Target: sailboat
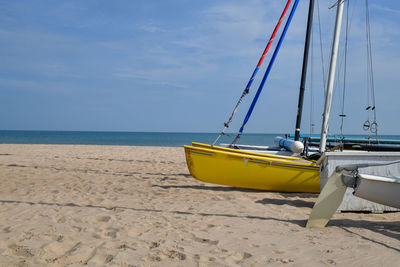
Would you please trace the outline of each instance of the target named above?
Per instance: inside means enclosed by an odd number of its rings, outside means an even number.
[[[360,148],[366,151],[381,150],[392,151],[387,153],[343,151],[337,152],[327,151],[328,131],[328,124],[336,64],[344,0],[340,0],[333,6],[337,6],[337,12],[331,57],[330,70],[325,103],[323,123],[319,140],[319,161],[306,160],[297,155],[293,156],[277,155],[274,151],[268,150],[261,153],[236,149],[196,143],[192,143],[192,146],[185,146],[185,152],[188,168],[193,177],[202,181],[217,184],[247,188],[286,192],[319,192],[333,172],[337,165],[350,160],[354,162],[377,160],[390,162],[400,157],[400,153],[394,152],[398,148],[396,139],[387,143],[396,145],[392,148],[386,147],[380,139],[376,144],[371,144],[371,140],[340,139],[340,144],[349,141],[351,150]],[[310,0],[308,27],[312,16],[313,0]],[[355,206],[355,210],[367,210],[364,203]],[[295,139],[299,137],[299,121],[297,119]],[[301,101],[302,96],[300,93],[298,114],[301,114]],[[288,20],[289,23],[298,1],[296,1]],[[351,193],[347,192],[343,202],[348,198]],[[294,144],[288,140],[286,147]],[[383,176],[378,173],[370,173],[370,175]],[[388,210],[385,208],[381,208],[375,211]],[[228,122],[230,121],[237,107],[236,107]],[[400,176],[400,171],[397,175],[395,170],[395,176]],[[287,28],[288,23],[286,23],[284,34]],[[303,74],[305,65],[303,60]],[[264,76],[262,84],[266,81]],[[266,75],[269,69],[268,65]]]
[[[332,97],[333,83],[335,72],[337,53],[343,10],[344,0],[337,1],[337,11],[333,46],[332,51],[328,89],[326,94],[323,124],[321,131],[320,150],[323,154],[319,161],[324,168],[321,177],[323,188],[314,206],[307,223],[307,227],[325,227],[332,216],[337,210],[362,210],[379,211],[400,209],[400,153],[396,152],[355,152],[343,151],[339,153],[326,152],[326,144]],[[366,0],[367,19],[369,18],[368,11],[368,1]],[[378,207],[375,203],[382,204]]]
[[[187,165],[192,176],[200,181],[217,184],[244,188],[257,189],[272,191],[289,192],[305,192],[316,193],[320,191],[319,165],[314,161],[306,160],[298,156],[293,156],[277,155],[275,151],[270,150],[265,153],[259,153],[255,151],[240,150],[229,147],[222,147],[214,145],[201,144],[193,142],[191,146],[184,146],[185,150]],[[269,65],[240,131],[241,133],[252,111],[267,77],[285,35],[298,4],[299,0],[295,0],[290,14]],[[304,57],[301,87],[303,89],[300,95],[304,92],[304,88],[308,54],[308,50],[314,5],[314,0],[310,0],[306,41]],[[282,140],[282,146],[289,149],[296,146],[296,141]],[[248,89],[252,82],[260,64],[261,59],[250,80],[246,89],[238,103],[239,105],[244,95],[248,93]],[[229,120],[225,125],[226,130],[233,115],[236,111],[238,104]],[[289,0],[284,10],[286,10],[291,0]],[[299,133],[296,129],[296,137]]]
[[[191,175],[200,181],[217,184],[244,188],[285,192],[303,192],[318,193],[320,190],[319,166],[314,162],[307,161],[297,157],[293,157],[274,155],[268,155],[260,153],[244,151],[240,151],[233,149],[206,145],[193,142],[193,146],[185,146],[185,152],[187,164]]]

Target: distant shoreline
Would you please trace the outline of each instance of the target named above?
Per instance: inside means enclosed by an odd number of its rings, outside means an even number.
[[[203,143],[212,143],[217,137],[219,133],[208,133],[148,132],[108,132],[86,131],[47,131],[31,130],[27,131],[19,130],[0,130],[0,144],[53,144],[76,145],[105,145],[128,146],[150,146],[173,147],[179,147],[183,145],[190,145],[192,141]],[[244,133],[238,143],[253,145],[272,145],[273,141],[276,136],[285,136],[281,133]],[[223,136],[220,140],[221,143],[231,143],[235,134],[231,134],[231,137]],[[400,136],[392,135],[382,135],[381,138],[390,139],[400,139]],[[366,135],[348,135],[353,136],[361,137]]]
[[[158,132],[100,132],[78,131],[20,131],[0,130],[0,144],[48,144],[81,145],[102,145],[137,146],[154,146],[177,147],[190,144],[194,141],[204,143],[212,143],[218,135],[217,133],[180,133]],[[278,134],[244,134],[241,139],[244,143],[253,144],[271,144],[274,138]],[[230,142],[231,138],[225,137],[220,139],[223,142]]]

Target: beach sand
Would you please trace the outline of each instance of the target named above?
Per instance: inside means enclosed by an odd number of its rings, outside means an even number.
[[[400,213],[371,214],[365,213],[344,213],[336,214],[325,229],[306,229],[305,224],[318,195],[253,191],[202,183],[191,177],[186,166],[183,148],[161,147],[50,145],[0,145],[0,266],[54,266],[81,265],[102,266],[106,265],[125,266],[354,266],[394,266],[400,262]]]

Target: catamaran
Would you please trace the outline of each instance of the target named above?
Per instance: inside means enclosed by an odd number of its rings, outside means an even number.
[[[303,67],[294,140],[283,138],[278,139],[279,148],[242,146],[235,144],[250,116],[273,63],[275,59],[297,6],[298,0],[294,3],[290,14],[269,65],[240,130],[233,143],[228,147],[215,146],[216,142],[228,127],[242,99],[246,95],[260,64],[260,61],[229,119],[224,125],[224,129],[215,142],[211,145],[192,143],[192,146],[185,146],[185,151],[188,168],[193,177],[202,181],[216,184],[273,191],[290,192],[319,192],[326,181],[320,182],[320,175],[327,176],[327,163],[323,161],[329,157],[328,148],[332,151],[337,150],[349,149],[353,150],[342,154],[351,153],[355,150],[374,151],[400,151],[399,140],[384,141],[380,140],[354,138],[350,139],[342,136],[338,138],[328,136],[328,124],[336,66],[344,0],[340,0],[336,3],[337,13],[331,55],[330,69],[327,86],[323,124],[320,137],[307,136],[307,140],[319,150],[312,153],[318,161],[313,160],[313,157],[304,157],[304,151],[302,146],[298,146],[300,136],[300,130],[302,103],[304,93],[309,41],[314,5],[314,1],[310,0],[305,47],[303,61]],[[377,124],[375,119],[368,127],[377,130]],[[266,48],[261,59],[265,58]],[[289,0],[284,10],[288,9]],[[320,173],[320,165],[324,166]],[[273,37],[266,47],[268,48]],[[285,10],[280,19],[280,23]],[[298,154],[303,151],[303,155]],[[368,152],[366,155],[371,156]],[[385,142],[389,144],[381,144]]]
[[[276,27],[241,97],[227,122],[224,124],[224,128],[219,136],[212,145],[196,143],[192,143],[192,146],[184,146],[187,163],[190,172],[193,177],[202,181],[217,184],[246,188],[288,192],[309,192],[316,193],[320,191],[319,176],[319,167],[314,161],[306,160],[298,156],[287,156],[293,154],[293,152],[287,152],[286,155],[279,155],[282,149],[270,148],[264,153],[258,153],[254,147],[248,148],[244,150],[235,149],[234,145],[242,133],[244,127],[249,119],[270,71],[279,51],[299,2],[299,0],[295,0],[288,18],[264,76],[252,102],[249,110],[235,140],[230,147],[221,147],[215,145],[219,138],[229,126],[236,111],[244,96],[248,94],[251,85],[283,19],[292,1],[288,0]],[[309,8],[308,23],[303,65],[303,69],[301,87],[304,88],[306,77],[307,60],[314,5],[314,0],[310,0]],[[281,140],[282,146],[300,153],[303,149],[303,144],[298,141]]]

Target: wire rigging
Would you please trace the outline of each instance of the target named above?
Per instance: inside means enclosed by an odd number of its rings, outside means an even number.
[[[323,87],[324,88],[326,88],[326,76],[324,59],[323,48],[322,35],[321,24],[320,13],[319,0],[317,0],[317,12],[318,20],[319,32],[320,50],[321,61],[322,69]]]
[[[363,129],[371,133],[375,134],[376,139],[378,139],[378,126],[376,113],[375,96],[374,80],[373,65],[372,54],[371,41],[370,22],[369,11],[369,7],[368,0],[365,0],[366,12],[365,21],[366,19],[366,34],[367,70],[367,105],[366,109],[367,113],[367,120],[364,122]],[[372,110],[373,114],[373,121],[371,124],[369,115]]]
[[[341,139],[345,138],[344,137],[343,132],[344,119],[346,116],[344,112],[345,106],[346,85],[347,65],[348,44],[349,24],[349,1],[347,1],[346,10],[346,29],[345,38],[344,57],[344,62],[343,81],[343,86],[342,101],[341,114],[339,115],[341,118],[340,131]]]
[[[313,88],[314,78],[313,72],[314,74],[314,28],[313,31],[311,33],[311,49],[310,72],[310,120],[310,134],[314,134],[314,128],[315,124],[313,123],[314,105],[314,92]]]
[[[352,7],[352,11],[350,11],[350,1],[345,1],[347,2],[346,7],[346,15],[345,36],[344,38],[345,44],[343,47],[343,51],[340,58],[340,62],[338,68],[338,73],[343,75],[336,75],[335,80],[335,85],[334,95],[336,91],[339,95],[340,115],[339,113],[340,121],[339,129],[340,131],[340,140],[344,138],[343,130],[344,128],[344,122],[346,117],[345,110],[346,89],[347,83],[347,77],[348,73],[347,69],[348,49],[348,42],[352,26],[356,4],[358,0],[355,0]]]

